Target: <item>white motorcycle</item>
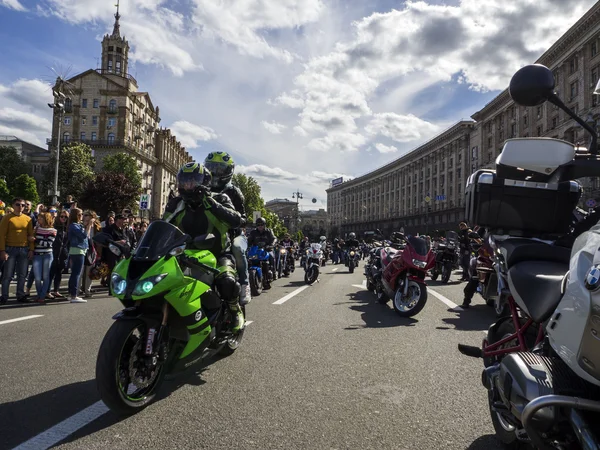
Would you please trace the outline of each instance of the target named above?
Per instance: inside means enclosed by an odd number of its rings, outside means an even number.
[[[305,269],[305,283],[310,285],[314,283],[318,280],[319,276],[319,270],[323,257],[322,245],[313,242],[307,250],[306,256]]]
[[[496,240],[496,244],[504,249],[511,316],[501,319],[490,327],[482,348],[458,345],[462,354],[484,358],[483,384],[487,389],[491,417],[498,439],[512,448],[518,448],[523,441],[541,449],[600,449],[598,419],[600,415],[600,223],[576,239],[569,256],[569,250],[548,243],[571,229],[573,212],[581,196],[581,189],[575,179],[600,175],[600,161],[595,130],[566,107],[554,93],[554,77],[550,70],[540,64],[521,68],[512,78],[509,90],[511,96],[518,105],[533,107],[548,101],[562,109],[592,135],[590,151],[576,150],[571,143],[555,139],[539,138],[508,140],[496,162],[496,171],[478,171],[471,176],[467,188],[467,214],[469,221],[492,229],[492,234],[505,236],[504,241]]]

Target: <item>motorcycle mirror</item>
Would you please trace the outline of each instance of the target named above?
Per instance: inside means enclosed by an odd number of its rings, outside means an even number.
[[[516,103],[522,106],[537,106],[551,99],[554,95],[555,80],[552,71],[546,67],[540,64],[532,64],[524,67],[517,71],[513,76],[509,85],[509,95]]]

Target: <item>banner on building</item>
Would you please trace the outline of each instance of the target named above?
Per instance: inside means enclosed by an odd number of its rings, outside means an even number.
[[[334,187],[343,183],[343,177],[339,177],[331,181],[331,187]]]

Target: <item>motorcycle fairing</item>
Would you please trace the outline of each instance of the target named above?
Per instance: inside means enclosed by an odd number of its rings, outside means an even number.
[[[586,286],[586,279],[591,268],[596,264],[600,264],[600,225],[596,225],[576,239],[572,249],[570,264],[570,270],[563,297],[547,325],[547,332],[551,346],[577,375],[593,384],[600,386],[600,290],[590,291]]]

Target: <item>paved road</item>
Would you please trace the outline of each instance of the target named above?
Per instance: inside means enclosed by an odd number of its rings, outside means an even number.
[[[389,306],[379,305],[363,287],[362,268],[351,276],[344,267],[328,265],[318,284],[307,288],[280,305],[273,303],[304,285],[299,269],[290,278],[276,281],[273,289],[254,299],[248,308],[249,325],[242,345],[234,355],[164,384],[162,399],[135,416],[120,420],[99,404],[94,379],[96,353],[102,339],[120,305],[115,299],[100,296],[83,305],[66,303],[31,307],[0,309],[0,447],[9,449],[29,441],[27,448],[47,448],[57,443],[60,449],[184,449],[195,448],[230,449],[470,449],[493,450],[500,448],[492,435],[485,390],[480,384],[481,362],[460,355],[455,347],[460,342],[478,346],[494,316],[479,298],[468,311],[456,312],[432,294],[424,310],[414,319],[399,318]],[[463,285],[453,281],[446,286],[430,282],[432,289],[454,303],[461,304]],[[37,315],[42,316],[14,322],[3,321]]]

